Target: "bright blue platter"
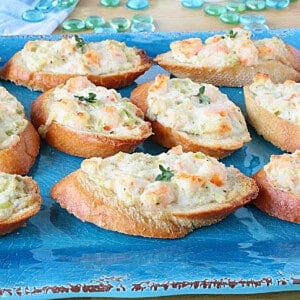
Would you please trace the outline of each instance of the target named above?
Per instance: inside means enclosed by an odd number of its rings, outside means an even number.
[[[26,226],[13,233],[0,238],[0,298],[19,299],[38,299],[82,297],[111,297],[138,298],[191,294],[246,294],[291,291],[300,291],[300,226],[268,216],[251,205],[240,209],[218,224],[197,230],[184,238],[175,240],[162,240],[130,236],[105,230],[88,223],[84,223],[68,213],[53,201],[49,195],[50,187],[63,177],[78,168],[82,160],[60,152],[42,143],[39,157],[29,174],[39,183],[43,200],[41,211],[27,222]],[[188,33],[168,33],[97,35],[81,35],[87,41],[96,41],[109,38],[125,41],[127,45],[144,49],[152,57],[169,50],[169,43],[174,40],[197,36],[204,38],[216,33],[208,32],[192,32]],[[278,154],[282,152],[259,136],[249,127],[252,138],[250,143],[222,161],[227,165],[233,164],[249,177],[268,162],[271,154]],[[55,39],[59,36],[19,36],[17,37],[0,37],[0,54],[3,64],[30,39]],[[262,31],[254,33],[254,38],[277,36],[294,46],[300,49],[300,29],[283,29],[271,31]],[[28,116],[31,102],[40,94],[1,80],[0,83],[19,99],[25,107]],[[123,96],[129,96],[132,89],[138,83],[154,79],[155,75],[165,71],[155,65],[132,86],[119,90]],[[238,105],[245,114],[244,102],[242,90],[238,88],[221,88]],[[157,154],[166,150],[149,140],[136,150]]]

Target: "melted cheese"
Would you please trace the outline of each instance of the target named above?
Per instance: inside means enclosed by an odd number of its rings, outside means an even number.
[[[165,126],[187,134],[194,140],[205,140],[206,143],[213,143],[217,140],[222,140],[229,137],[233,141],[247,141],[250,139],[244,118],[239,108],[214,86],[209,84],[201,84],[193,82],[189,79],[181,79],[177,78],[171,79],[165,75],[158,75],[155,80],[154,84],[149,88],[147,101],[148,103],[147,117],[153,121],[157,121]],[[204,89],[204,93],[199,92],[201,88]]]
[[[271,113],[274,114],[280,118],[287,120],[299,126],[300,124],[300,84],[290,80],[282,84],[275,84],[270,80],[268,75],[264,74],[257,74],[254,79],[254,83],[249,86],[250,91],[252,94],[252,96],[258,104]]]
[[[85,131],[93,133],[99,133],[111,136],[140,136],[146,123],[143,119],[142,113],[126,98],[122,98],[121,95],[114,90],[95,85],[89,81],[86,77],[77,77],[69,79],[65,85],[61,85],[54,89],[47,103],[48,117],[45,125],[40,126],[39,131],[43,136],[47,132],[47,128],[52,122],[56,122],[62,125],[81,131]]]
[[[269,163],[264,167],[267,177],[268,181],[274,186],[285,191],[292,193],[300,197],[300,150],[296,150],[294,153],[290,154],[276,155],[272,155]]]
[[[6,149],[16,143],[20,140],[20,135],[24,130],[29,122],[25,118],[25,114],[24,109],[21,103],[3,87],[0,87],[0,150]]]
[[[64,74],[76,74],[80,75],[93,74],[98,75],[102,74],[122,72],[139,66],[141,62],[140,56],[136,54],[136,49],[131,47],[127,47],[124,43],[112,40],[108,40],[92,43],[85,43],[81,48],[74,37],[70,38],[65,38],[55,41],[49,41],[43,40],[31,41],[27,43],[21,53],[22,61],[29,70],[33,72],[44,72]]]
[[[138,205],[142,205],[145,211],[161,210],[170,212],[175,211],[189,211],[211,203],[225,203],[229,192],[227,184],[227,171],[226,167],[215,159],[200,153],[183,153],[180,147],[176,147],[167,153],[163,153],[159,155],[153,156],[143,153],[135,153],[131,154],[119,153],[114,156],[103,159],[101,158],[95,158],[87,159],[82,162],[81,169],[87,178],[98,191],[113,201],[117,199],[124,205],[128,207]],[[173,175],[169,181],[165,181],[157,180],[157,176],[162,173],[160,166],[170,171]]]
[[[15,213],[22,209],[27,207],[30,203],[32,196],[29,192],[23,177],[17,175],[13,175],[0,172],[0,222],[8,219]]]

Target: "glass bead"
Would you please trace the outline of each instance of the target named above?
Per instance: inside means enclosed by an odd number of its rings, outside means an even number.
[[[266,0],[266,4],[268,8],[269,7],[275,9],[283,9],[289,6],[290,2],[290,0]]]
[[[252,24],[264,24],[266,22],[266,18],[262,15],[256,14],[242,14],[240,17],[240,21],[243,25]]]
[[[134,15],[131,20],[133,24],[134,23],[153,23],[153,19],[152,15],[148,14],[136,14],[138,15]]]
[[[101,17],[97,16],[90,16],[86,18],[85,23],[85,28],[89,29],[93,29],[94,28],[103,26],[105,24],[105,20]]]
[[[94,28],[94,33],[99,33],[110,34],[117,33],[117,30],[116,29],[109,26],[104,26],[102,27],[98,27]]]
[[[245,11],[246,9],[246,4],[242,2],[228,2],[225,6],[228,11],[237,12],[239,12],[240,13]]]
[[[126,3],[126,7],[130,9],[137,10],[141,10],[145,9],[149,7],[149,1],[147,0],[127,0]]]
[[[197,8],[201,8],[203,5],[204,0],[181,0],[181,5],[184,7],[193,9]]]
[[[40,11],[46,13],[50,11],[56,7],[58,2],[57,0],[56,1],[54,0],[41,0],[36,4],[35,9]]]
[[[104,5],[102,6],[111,7],[115,7],[120,5],[121,0],[100,0],[100,4]]]
[[[219,17],[219,18],[223,23],[232,24],[237,24],[239,23],[239,19],[240,17],[239,13],[233,12],[226,12],[222,14]]]
[[[61,9],[66,9],[74,5],[74,3],[75,5],[77,1],[75,0],[58,0],[57,3],[57,7]]]
[[[209,5],[206,5],[204,9],[204,11],[207,15],[214,16],[219,16],[224,13],[226,12],[226,8],[224,6],[217,4],[213,4]]]
[[[256,23],[252,23],[250,24],[245,24],[243,27],[244,29],[252,31],[250,30],[269,30],[269,27],[265,24]]]
[[[38,10],[27,10],[22,13],[22,18],[24,21],[31,22],[39,22],[45,19],[45,17],[44,13]]]
[[[65,21],[61,25],[64,30],[72,32],[80,31],[84,29],[85,29],[85,22],[83,20],[77,19],[69,19]]]
[[[131,26],[131,32],[151,32],[155,31],[155,26],[151,23],[147,23],[141,22],[139,23],[133,23]]]
[[[131,24],[130,20],[124,17],[116,17],[109,20],[109,23],[111,27],[116,29],[119,32],[123,32],[127,30],[130,26]]]
[[[246,6],[248,9],[256,11],[263,10],[266,8],[266,4],[265,0],[247,0],[246,2]]]

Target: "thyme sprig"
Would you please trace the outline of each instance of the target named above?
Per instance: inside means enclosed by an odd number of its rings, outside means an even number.
[[[167,168],[167,169],[162,165],[160,163],[159,168],[161,172],[161,173],[156,176],[155,181],[170,181],[171,179],[174,175],[174,173],[169,169],[171,168]]]
[[[96,101],[96,94],[91,92],[89,92],[88,95],[88,97],[83,96],[79,96],[75,95],[74,97],[79,99],[80,101],[84,101],[90,103],[95,103]]]

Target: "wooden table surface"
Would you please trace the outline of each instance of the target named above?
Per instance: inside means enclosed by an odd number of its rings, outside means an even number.
[[[189,9],[181,6],[180,0],[149,0],[150,5],[148,9],[138,11],[126,9],[125,0],[121,0],[121,5],[115,8],[107,7],[99,4],[99,0],[80,0],[76,7],[68,18],[78,18],[84,20],[86,17],[94,15],[103,17],[107,21],[114,17],[124,17],[131,18],[134,14],[144,13],[151,14],[154,19],[154,23],[156,27],[156,31],[195,31],[218,30],[232,28],[233,25],[224,24],[216,17],[209,16],[205,14],[203,9]],[[267,21],[266,23],[270,29],[291,27],[296,28],[300,28],[300,0],[292,2],[288,8],[282,10],[268,9],[262,11],[256,12],[265,16]],[[60,26],[53,33],[62,33],[63,31]]]
[[[114,17],[126,17],[130,19],[133,15],[141,13],[151,14],[154,19],[154,23],[157,31],[199,31],[231,29],[233,25],[228,25],[221,22],[217,17],[207,16],[202,9],[189,9],[182,7],[179,0],[150,0],[150,6],[147,10],[138,11],[130,10],[125,7],[125,0],[121,1],[121,6],[114,8],[108,8],[99,4],[99,0],[81,0],[67,19],[76,18],[84,20],[86,17],[94,15],[103,17],[107,21]],[[300,0],[290,4],[288,8],[281,10],[268,9],[263,11],[255,12],[265,16],[270,29],[282,28],[286,28],[290,27],[295,28],[300,27]],[[274,293],[250,295],[194,295],[167,297],[162,297],[162,299],[171,300],[178,300],[182,299],[187,300],[223,300],[260,299],[293,300],[300,299],[300,293],[296,292],[288,292],[286,293]],[[54,32],[54,34],[64,33],[60,26]],[[87,299],[103,299],[101,298],[84,298]],[[113,298],[102,298],[108,300]]]

